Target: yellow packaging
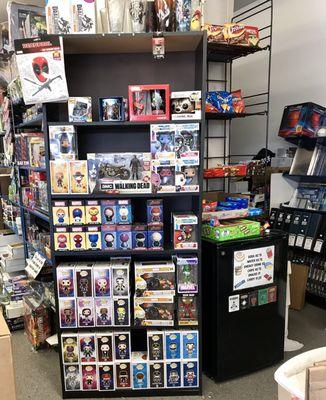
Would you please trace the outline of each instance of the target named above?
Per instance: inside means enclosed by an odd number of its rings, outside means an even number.
[[[69,194],[69,187],[68,172],[69,174],[68,162],[64,160],[56,160],[54,161],[50,161],[51,183],[51,190],[52,194]]]
[[[88,178],[87,161],[70,161],[69,165],[70,167],[70,175],[69,173],[70,181],[70,188],[71,194],[88,194]]]

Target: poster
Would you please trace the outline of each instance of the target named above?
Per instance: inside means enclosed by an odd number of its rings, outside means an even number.
[[[275,246],[270,246],[266,247],[256,248],[234,252],[233,291],[249,288],[272,284],[274,280],[274,268]]]
[[[62,37],[56,36],[51,36],[44,39],[39,38],[15,40],[15,49],[20,79],[21,81],[24,101],[26,105],[38,103],[56,102],[67,101],[69,97],[65,73],[64,57]]]

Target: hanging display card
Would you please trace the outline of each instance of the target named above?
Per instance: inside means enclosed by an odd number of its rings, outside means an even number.
[[[275,246],[269,246],[267,247],[256,248],[234,252],[233,289],[234,291],[271,284],[274,282],[274,268]]]

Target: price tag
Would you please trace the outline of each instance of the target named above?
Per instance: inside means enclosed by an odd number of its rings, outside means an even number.
[[[311,238],[306,238],[305,244],[304,245],[304,249],[307,250],[311,250],[313,242],[313,239]]]
[[[322,249],[323,245],[323,240],[320,240],[320,239],[316,241],[314,249],[314,252],[316,252],[320,253]]]
[[[295,244],[296,235],[291,234],[290,236],[289,234],[288,245],[290,246],[294,246]]]
[[[25,269],[25,270],[30,277],[34,279],[38,276],[40,272],[45,265],[46,263],[46,259],[38,253],[35,253],[35,254],[31,260],[27,260],[27,266]]]
[[[298,235],[296,239],[296,245],[297,247],[301,247],[303,246],[304,236],[302,235]]]

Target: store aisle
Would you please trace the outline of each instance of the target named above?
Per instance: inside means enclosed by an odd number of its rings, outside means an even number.
[[[61,394],[58,355],[53,351],[45,351],[36,353],[32,352],[23,332],[18,332],[13,334],[13,348],[16,377],[17,396],[17,400],[40,400],[46,398],[46,400],[61,400]],[[275,366],[254,374],[221,384],[216,384],[212,381],[206,378],[204,380],[204,395],[201,399],[232,400],[249,400],[248,395],[250,392],[250,400],[277,400],[277,387],[274,381],[273,376],[276,367]],[[291,338],[304,342],[305,346],[304,351],[319,347],[326,345],[326,311],[310,305],[306,305],[305,309],[300,312],[290,312],[290,318]],[[295,353],[287,353],[288,358],[297,354]],[[185,400],[184,396],[176,399]],[[200,397],[193,397],[194,400],[200,399]]]

